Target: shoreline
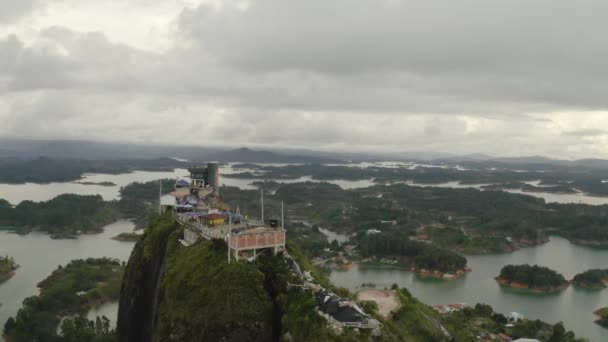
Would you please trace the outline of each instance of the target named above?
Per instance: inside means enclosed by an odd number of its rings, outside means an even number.
[[[524,290],[539,294],[555,293],[560,292],[564,290],[570,286],[570,282],[566,282],[560,286],[547,288],[534,288],[527,285],[515,282],[511,282],[505,279],[497,277],[495,279],[499,285],[504,287],[521,290]]]
[[[605,328],[608,328],[608,307],[607,307],[596,310],[593,313],[600,318],[594,321],[597,324]]]
[[[571,243],[577,245],[587,247],[602,249],[608,248],[608,241],[585,240],[579,239],[575,239],[567,238]]]
[[[389,264],[376,261],[360,261],[356,264],[372,267],[383,268],[392,268],[406,271],[422,277],[434,278],[434,279],[450,281],[457,280],[462,278],[468,273],[472,272],[472,269],[468,266],[464,269],[456,271],[452,273],[448,272],[444,272],[436,270],[430,270],[422,268],[418,269],[418,268],[407,265],[399,264],[400,263],[393,264]],[[448,275],[451,277],[444,277]]]
[[[460,279],[464,277],[468,273],[472,272],[472,269],[469,267],[464,268],[466,269],[456,271],[456,272],[452,273],[422,269],[417,269],[413,267],[408,270],[408,271],[418,275],[422,277],[426,277],[443,280],[452,281]]]
[[[0,274],[0,284],[1,284],[9,280],[15,276],[16,274],[16,270],[18,267],[17,268],[11,271],[4,273]]]

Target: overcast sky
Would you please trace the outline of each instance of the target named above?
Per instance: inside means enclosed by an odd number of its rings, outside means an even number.
[[[545,155],[568,158],[608,156],[608,1],[491,0],[297,0],[224,1],[176,0],[0,0],[0,137],[49,138],[259,147],[268,146],[344,151],[394,151],[421,150],[460,153],[484,152],[496,155]]]

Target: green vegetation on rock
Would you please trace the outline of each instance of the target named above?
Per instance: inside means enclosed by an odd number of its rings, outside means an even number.
[[[408,341],[474,341],[478,335],[487,337],[500,333],[509,333],[513,336],[524,337],[534,329],[541,329],[528,336],[535,336],[542,341],[574,341],[573,334],[564,330],[562,325],[553,326],[537,321],[520,321],[510,330],[506,330],[507,319],[502,315],[494,313],[491,307],[482,305],[459,312],[442,315],[417,300],[405,289],[395,288],[400,306],[391,318],[385,319],[378,316],[373,303],[359,303],[382,324],[377,330],[345,328],[340,332],[317,312],[315,300],[310,290],[302,290],[303,282],[292,274],[280,256],[262,255],[254,262],[227,262],[227,247],[224,241],[202,241],[185,248],[178,241],[184,232],[170,215],[153,217],[133,252],[128,264],[122,286],[117,333],[119,341],[149,340],[154,341],[222,340],[227,341]],[[323,274],[312,265],[303,251],[291,242],[287,250],[303,270],[311,272],[316,282],[343,297],[354,298],[347,290],[334,288]]]
[[[264,288],[264,275],[254,264],[227,262],[227,247],[220,240],[211,242],[204,241],[189,248],[176,248],[167,254],[164,278],[162,282],[163,296],[156,333],[159,340],[165,340],[174,337],[181,341],[222,340],[244,340],[254,336],[257,341],[266,341],[272,338],[272,300]],[[185,322],[183,317],[189,317]]]

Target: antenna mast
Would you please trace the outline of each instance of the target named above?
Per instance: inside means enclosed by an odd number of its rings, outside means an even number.
[[[262,189],[261,191],[261,219],[263,225],[264,223],[264,194]]]
[[[284,204],[282,200],[281,203],[281,227],[284,231]]]

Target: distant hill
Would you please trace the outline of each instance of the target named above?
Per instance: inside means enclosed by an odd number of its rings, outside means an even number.
[[[450,163],[481,163],[492,166],[501,167],[508,165],[527,166],[538,169],[545,165],[571,167],[575,166],[599,169],[608,169],[608,160],[598,159],[562,160],[539,156],[505,157],[496,157],[481,153],[475,153],[460,155],[445,152],[408,150],[399,152],[333,152],[298,149],[280,146],[257,148],[244,147],[236,148],[216,146],[170,145],[96,142],[92,141],[14,139],[0,138],[0,161],[7,158],[33,159],[42,157],[99,160],[180,158],[195,162],[213,161],[228,162],[275,163],[329,163],[391,161],[416,161]]]
[[[182,158],[194,162],[208,161],[233,162],[278,163],[340,163],[345,160],[332,153],[317,153],[313,151],[293,153],[288,150],[281,151],[255,150],[245,147],[234,149],[216,147],[184,146],[128,144],[124,143],[109,143],[85,141],[51,140],[0,139],[0,158],[18,157],[24,159],[34,159],[40,157],[98,160],[139,159]]]
[[[326,163],[339,163],[344,161],[333,158],[299,155],[291,155],[283,154],[267,151],[258,151],[247,148],[239,148],[234,150],[222,151],[210,155],[209,159],[213,159],[218,161],[231,162],[263,163],[319,163],[317,164]]]

